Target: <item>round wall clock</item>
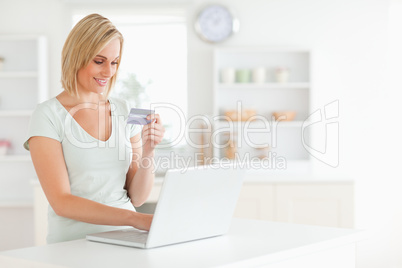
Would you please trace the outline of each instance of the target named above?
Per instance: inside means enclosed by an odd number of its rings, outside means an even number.
[[[196,20],[195,24],[195,28],[197,33],[203,40],[211,43],[215,43],[224,41],[234,33],[238,31],[239,27],[239,21],[234,15],[232,11],[221,5],[215,4],[204,7],[199,14]]]

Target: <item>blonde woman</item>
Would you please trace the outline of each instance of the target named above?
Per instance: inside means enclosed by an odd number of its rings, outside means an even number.
[[[50,205],[48,215],[48,243],[84,238],[85,234],[113,230],[130,226],[144,230],[149,230],[153,215],[139,213],[133,208],[143,204],[149,195],[154,182],[153,165],[154,147],[161,142],[165,131],[158,114],[148,116],[153,121],[142,128],[137,125],[127,125],[125,120],[129,112],[129,107],[126,101],[108,97],[115,82],[119,64],[122,56],[123,38],[121,34],[109,20],[97,14],[90,14],[77,23],[68,36],[62,51],[62,84],[64,91],[54,98],[38,105],[32,116],[25,148],[30,151],[33,163],[39,180]]]

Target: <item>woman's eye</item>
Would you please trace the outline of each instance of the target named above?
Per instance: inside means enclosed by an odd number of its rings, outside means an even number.
[[[100,64],[104,63],[101,61],[96,61],[96,59],[94,62],[99,65]]]
[[[112,65],[116,65],[120,63],[117,62],[112,62]]]

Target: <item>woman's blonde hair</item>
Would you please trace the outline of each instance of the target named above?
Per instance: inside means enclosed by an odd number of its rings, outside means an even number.
[[[80,69],[87,66],[94,57],[111,41],[117,38],[120,40],[120,49],[119,62],[122,57],[123,42],[124,40],[122,35],[108,19],[98,14],[90,14],[78,22],[70,32],[65,42],[62,52],[62,73],[61,80],[62,86],[69,94],[78,96],[77,79],[77,74]],[[117,72],[119,65],[117,65],[116,74],[110,79],[105,91],[106,97],[110,94],[111,90],[116,82]]]

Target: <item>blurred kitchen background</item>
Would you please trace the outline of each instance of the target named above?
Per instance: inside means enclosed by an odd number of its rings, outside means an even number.
[[[280,170],[269,167],[249,170],[235,216],[242,217],[368,230],[368,238],[357,244],[357,267],[402,267],[402,190],[400,164],[402,148],[399,121],[402,84],[400,77],[402,57],[402,1],[398,0],[231,0],[200,1],[193,0],[0,0],[0,250],[40,245],[44,240],[46,229],[46,201],[41,192],[29,155],[22,147],[31,113],[37,103],[61,93],[60,72],[61,50],[69,31],[77,21],[86,15],[95,12],[106,16],[120,29],[126,40],[118,83],[114,94],[129,100],[133,106],[146,108],[153,105],[163,117],[167,131],[164,143],[157,151],[157,157],[170,160],[169,164],[160,166],[157,171],[158,179],[148,205],[151,210],[156,201],[165,170],[173,166],[174,155],[190,161],[190,165],[208,163],[201,157],[232,158],[234,154],[255,156],[263,163],[286,159],[286,167]],[[201,39],[194,27],[199,12],[208,4],[220,4],[233,10],[240,23],[239,31],[222,43],[210,43]],[[253,137],[254,145],[269,144],[262,146],[248,146],[237,135],[251,116],[262,116],[270,120],[275,112],[285,112],[290,120],[278,123],[277,144],[271,144],[275,139],[272,132],[264,136],[264,131]],[[213,121],[219,115],[240,123],[233,129],[215,134],[212,132],[226,127],[224,120]],[[264,120],[249,120],[251,129],[263,129]],[[224,145],[219,148],[211,147],[211,140]],[[240,102],[243,113],[234,114]],[[206,122],[213,122],[210,129]],[[188,131],[196,128],[202,131]]]

